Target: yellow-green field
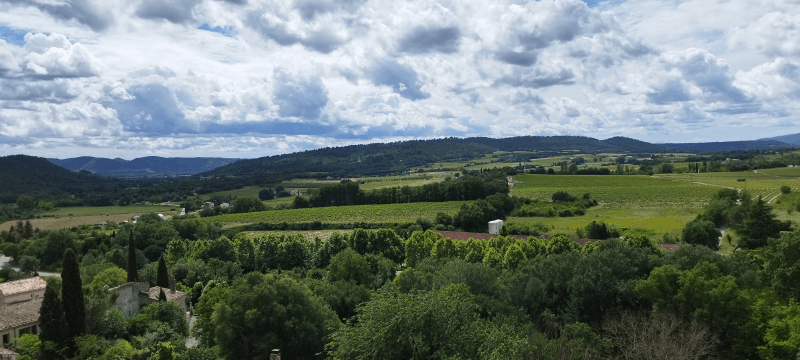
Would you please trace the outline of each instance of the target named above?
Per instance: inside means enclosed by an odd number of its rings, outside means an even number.
[[[551,233],[564,233],[575,234],[576,228],[583,228],[592,221],[602,221],[609,225],[613,224],[619,229],[635,229],[651,231],[656,235],[656,239],[661,239],[665,233],[676,235],[680,232],[686,223],[694,219],[702,211],[699,209],[661,209],[590,209],[585,216],[548,218],[540,217],[508,217],[507,224],[527,224],[542,223],[552,228]]]
[[[726,172],[693,174],[689,173],[679,174],[661,174],[654,176],[660,179],[668,180],[676,182],[693,183],[703,184],[708,186],[732,188],[740,190],[747,190],[754,199],[760,196],[767,201],[773,202],[780,193],[780,187],[784,185],[788,186],[794,190],[800,189],[800,178],[796,178],[785,176],[778,176],[768,173],[772,171],[779,172],[784,169],[769,169],[743,172]],[[744,181],[739,181],[739,179],[744,179]]]
[[[42,213],[43,216],[69,217],[90,216],[125,214],[138,214],[151,212],[166,213],[164,212],[179,210],[177,206],[147,205],[131,205],[129,206],[107,206],[103,207],[91,206],[69,207],[60,208],[53,211]]]
[[[667,208],[682,209],[699,209],[706,205],[710,199],[719,189],[714,187],[687,182],[675,181],[641,175],[519,175],[512,177],[516,182],[511,192],[513,196],[520,196],[534,199],[549,200],[554,192],[565,191],[573,195],[579,196],[585,193],[590,193],[592,197],[600,202],[600,208],[627,209]]]
[[[372,223],[395,222],[414,222],[418,217],[433,221],[439,211],[453,216],[464,202],[444,202],[442,203],[420,203],[377,205],[366,205],[282,210],[235,214],[230,214],[204,218],[204,219],[225,224],[237,224],[266,222],[271,223],[301,223],[318,221],[324,223],[342,223],[365,222]]]
[[[318,238],[321,240],[326,240],[331,237],[334,232],[338,232],[342,234],[350,234],[353,230],[348,229],[346,230],[319,230],[297,231],[250,231],[242,233],[252,238],[263,236],[276,235],[300,235],[307,239],[307,240],[312,241]]]
[[[435,177],[428,179],[417,176],[416,175],[417,179],[391,180],[390,179],[384,180],[382,179],[374,181],[369,181],[365,183],[360,185],[360,189],[367,190],[372,190],[385,188],[402,187],[404,186],[415,187],[437,182],[440,182],[444,180],[444,176],[440,178],[441,177]]]

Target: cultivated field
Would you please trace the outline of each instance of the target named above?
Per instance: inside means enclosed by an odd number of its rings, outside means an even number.
[[[365,205],[341,207],[333,207],[283,210],[236,214],[230,214],[204,218],[210,221],[219,222],[223,224],[244,223],[258,223],[262,222],[273,223],[302,223],[318,221],[324,223],[342,223],[365,222],[375,223],[392,222],[412,222],[419,218],[434,220],[437,213],[442,212],[453,216],[464,202],[444,202],[442,203],[422,203],[375,205]]]
[[[784,185],[788,186],[795,191],[800,189],[800,178],[796,178],[788,176],[778,176],[777,174],[782,173],[787,170],[794,170],[794,168],[771,169],[742,172],[728,172],[692,174],[688,173],[680,174],[659,174],[654,177],[675,182],[692,183],[699,183],[707,186],[732,188],[740,190],[747,190],[754,199],[761,195],[764,200],[774,202],[780,193],[780,187]],[[743,178],[745,181],[738,181]]]
[[[338,232],[342,234],[350,234],[354,230],[311,230],[307,231],[252,231],[244,232],[243,234],[252,238],[263,236],[276,235],[300,235],[307,239],[307,240],[312,241],[318,238],[321,240],[326,240],[331,237],[334,232]]]
[[[585,193],[590,193],[592,197],[601,203],[600,208],[627,209],[643,209],[652,208],[699,209],[706,205],[713,194],[717,192],[719,188],[687,182],[670,180],[642,175],[517,175],[512,178],[517,181],[512,190],[512,195],[526,197],[533,199],[549,200],[554,192],[565,191],[573,195],[579,196]]]
[[[129,206],[107,206],[103,207],[93,206],[67,207],[48,212],[42,213],[43,216],[71,217],[90,216],[125,214],[138,214],[151,212],[162,213],[179,210],[177,206],[147,205],[131,205]]]
[[[619,229],[633,229],[644,230],[655,235],[655,238],[660,240],[664,233],[678,235],[686,223],[694,219],[702,211],[698,209],[671,209],[661,208],[659,209],[590,209],[585,216],[553,218],[531,217],[509,217],[506,223],[528,225],[541,222],[551,228],[550,234],[563,233],[574,235],[576,228],[583,228],[592,221],[602,221],[609,225],[613,224]]]

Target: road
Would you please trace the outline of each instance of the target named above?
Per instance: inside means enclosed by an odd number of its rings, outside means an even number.
[[[17,267],[10,266],[10,264],[11,258],[6,256],[0,256],[0,268],[2,268],[6,266],[9,266],[16,271],[19,271],[19,268]],[[39,271],[41,272],[38,272],[40,276],[56,276],[60,277],[62,275],[59,273],[43,272]]]

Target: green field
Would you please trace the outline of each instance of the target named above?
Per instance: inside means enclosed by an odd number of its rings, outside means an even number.
[[[777,168],[758,170],[759,172],[764,173],[770,175],[781,177],[800,177],[800,167],[793,167],[791,168]]]
[[[704,184],[708,186],[732,188],[740,190],[747,190],[754,199],[760,196],[767,201],[773,202],[780,193],[780,187],[784,185],[788,186],[794,190],[800,189],[800,178],[795,178],[783,176],[777,176],[767,172],[783,172],[784,168],[779,169],[772,169],[742,172],[729,172],[707,173],[692,174],[688,173],[680,174],[659,174],[654,177],[666,180],[688,183],[692,182]],[[787,168],[784,170],[795,170]],[[744,181],[739,181],[739,179],[744,179]]]
[[[262,236],[277,235],[279,236],[284,235],[300,235],[307,239],[307,240],[312,241],[318,238],[321,240],[326,240],[331,237],[334,232],[338,232],[342,234],[349,234],[354,231],[349,229],[347,230],[319,230],[297,231],[251,231],[243,232],[244,235],[254,238]]]
[[[365,205],[341,207],[332,207],[270,211],[249,213],[223,215],[203,218],[211,221],[219,222],[223,224],[268,222],[266,223],[301,223],[318,221],[324,223],[341,223],[364,222],[374,223],[391,222],[412,222],[419,218],[434,220],[437,213],[442,212],[451,215],[455,214],[464,202],[445,202],[441,203],[422,203],[375,205]]]
[[[175,206],[149,205],[132,205],[128,206],[117,206],[95,207],[91,206],[71,207],[60,208],[53,211],[43,213],[42,216],[49,216],[66,217],[71,216],[75,217],[84,216],[93,216],[106,215],[143,213],[154,212],[164,213],[173,210],[179,211],[179,207]]]
[[[603,221],[607,224],[612,224],[621,229],[636,229],[649,231],[656,234],[655,238],[660,240],[666,232],[676,236],[682,229],[686,223],[694,219],[700,213],[700,209],[671,209],[661,208],[659,209],[590,209],[585,216],[552,218],[534,217],[508,217],[507,224],[527,224],[542,223],[552,228],[550,234],[561,233],[567,233],[574,236],[576,228],[583,228],[592,221]]]
[[[516,183],[512,190],[512,195],[525,197],[533,199],[549,200],[554,192],[565,191],[573,195],[579,196],[585,193],[590,193],[592,197],[600,202],[600,208],[625,209],[669,208],[682,209],[699,209],[706,205],[711,198],[720,189],[715,187],[679,181],[673,181],[641,175],[517,175],[512,178]]]

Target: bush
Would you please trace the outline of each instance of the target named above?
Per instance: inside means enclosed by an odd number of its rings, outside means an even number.
[[[791,192],[791,188],[789,186],[785,185],[784,185],[780,187],[780,191],[784,194],[789,194]]]

